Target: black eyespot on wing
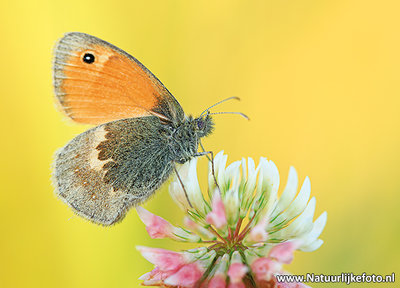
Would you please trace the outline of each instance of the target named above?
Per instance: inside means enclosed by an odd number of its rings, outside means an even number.
[[[90,64],[92,64],[95,60],[95,56],[91,53],[85,53],[82,59],[85,63]]]

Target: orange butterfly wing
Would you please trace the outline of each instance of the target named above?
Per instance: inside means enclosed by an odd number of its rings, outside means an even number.
[[[184,117],[184,113],[178,102],[156,77],[136,59],[120,49],[98,38],[84,33],[72,32],[65,35],[57,44],[55,48],[54,71],[54,84],[56,97],[63,111],[76,122],[90,124],[99,124],[120,119],[154,115],[165,121],[181,121]]]

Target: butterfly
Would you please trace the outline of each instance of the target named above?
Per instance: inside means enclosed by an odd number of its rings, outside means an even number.
[[[146,201],[169,177],[174,170],[177,163],[183,164],[194,157],[204,155],[211,152],[198,152],[200,139],[212,133],[214,125],[209,109],[223,101],[212,106],[196,118],[186,115],[177,100],[151,72],[135,58],[122,50],[98,38],[84,33],[72,32],[64,35],[55,46],[53,69],[53,81],[57,102],[64,113],[75,122],[98,125],[77,136],[56,152],[54,164],[53,180],[57,196],[79,215],[96,223],[104,225],[111,225],[121,220],[129,209]]]

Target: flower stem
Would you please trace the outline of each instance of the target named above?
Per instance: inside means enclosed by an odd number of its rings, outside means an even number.
[[[216,240],[203,240],[198,243],[220,243]]]
[[[243,219],[241,218],[239,218],[239,220],[236,226],[235,232],[234,233],[233,240],[236,240],[238,238],[239,234],[239,233]]]
[[[252,223],[256,215],[256,213],[254,213],[253,217],[252,217],[243,230],[238,237],[237,241],[239,241],[243,240],[244,237],[250,229]]]
[[[219,238],[225,243],[227,243],[226,239],[221,236],[212,226],[209,226],[209,228],[213,234],[214,234]]]

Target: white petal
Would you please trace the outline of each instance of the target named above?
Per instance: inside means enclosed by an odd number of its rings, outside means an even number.
[[[216,236],[207,229],[190,219],[187,215],[184,219],[184,223],[187,228],[199,234],[203,240],[216,240]]]
[[[200,236],[196,234],[179,227],[174,227],[173,232],[173,233],[175,237],[174,239],[178,241],[197,242],[198,242],[201,240]]]
[[[174,181],[171,182],[169,186],[169,192],[171,197],[180,208],[185,211],[191,208],[188,202],[185,194],[182,188],[181,184],[174,180]]]
[[[269,184],[271,188],[270,193],[267,197],[267,203],[266,216],[268,217],[275,207],[277,202],[277,193],[279,188],[280,180],[279,173],[277,168],[275,164],[270,160],[268,163],[269,163],[269,175],[270,182]]]
[[[224,155],[223,152],[225,151],[221,150],[214,158],[214,168],[215,176],[219,185],[221,185],[220,182],[224,183],[223,182],[224,173],[225,169],[227,160],[227,155]],[[210,165],[211,167],[211,162]]]
[[[245,181],[246,181],[247,177],[247,170],[246,159],[244,158],[242,158],[241,162],[242,176],[242,180]]]
[[[227,167],[225,171],[225,177],[224,183],[227,184],[230,182],[230,188],[230,189],[234,189],[238,190],[239,188],[241,178],[240,175],[240,169],[241,161],[237,161],[235,162],[234,162]],[[229,190],[229,187],[227,187],[228,188]]]
[[[255,187],[256,186],[257,178],[259,170],[259,167],[255,168],[255,164],[253,159],[249,157],[248,160],[248,172],[246,188],[245,193],[249,195],[250,197],[253,196]]]
[[[190,161],[188,161],[183,164],[177,165],[177,169],[179,174],[181,178],[187,178],[190,165]],[[193,159],[195,159],[194,157]],[[178,179],[177,181],[179,181]]]
[[[219,168],[222,164],[221,163],[222,159],[223,161],[224,151],[222,150],[216,154],[214,158],[214,168],[215,178],[214,180],[214,177],[212,169],[212,164],[213,163],[209,162],[209,174],[208,181],[209,187],[210,199],[215,188],[215,181],[216,178],[219,184],[218,178]],[[224,163],[224,167],[225,169],[225,165]]]
[[[217,262],[216,260],[215,269],[214,267],[215,272],[214,275],[216,274],[220,274],[225,275],[228,269],[230,257],[229,254],[224,254],[222,257],[218,258]]]
[[[247,177],[247,166],[246,159],[244,158],[242,158],[240,168],[241,166],[241,173],[240,177],[239,192],[242,195],[243,195],[245,186],[246,185]],[[242,200],[242,196],[241,197]]]
[[[316,204],[316,198],[312,197],[303,213],[301,214],[290,224],[296,228],[292,231],[296,236],[294,237],[299,237],[300,235],[304,235],[304,233],[307,233],[311,231],[313,226],[313,220]]]
[[[302,212],[306,206],[308,201],[310,197],[311,189],[311,185],[310,181],[308,177],[306,177],[304,182],[298,195],[296,198],[288,208],[293,214],[289,213],[286,215],[291,216],[296,216]]]
[[[252,202],[254,198],[254,191],[256,187],[257,179],[259,168],[260,167],[255,168],[255,164],[253,159],[249,157],[248,160],[248,173],[244,172],[243,171],[243,175],[247,175],[247,179],[245,180],[245,184],[243,194],[242,196],[240,216],[243,218],[245,217]]]
[[[210,250],[201,257],[199,257],[199,260],[201,260],[203,265],[203,267],[206,267],[206,269],[215,257],[216,255],[216,251],[214,250]],[[207,264],[208,262],[208,265],[204,265],[205,264]]]
[[[214,159],[214,165],[217,166],[219,165],[223,158],[224,154],[224,150],[219,151],[215,156]]]
[[[173,181],[170,184],[169,188],[169,192],[174,201],[184,210],[189,209],[190,207],[180,181],[179,180],[176,174],[175,173]],[[188,177],[190,162],[187,162],[181,165],[177,165],[177,169],[179,176],[183,182],[184,183],[186,182],[185,181]]]
[[[276,204],[277,200],[277,193],[279,186],[279,174],[278,170],[276,166],[272,161],[268,161],[264,158],[260,157],[260,172],[257,190],[257,194],[256,199],[258,199],[264,195],[264,199],[265,207],[259,207],[264,209],[262,214],[268,216],[273,210]],[[257,207],[254,208],[257,209]]]
[[[326,224],[327,220],[327,214],[328,213],[324,212],[317,218],[318,219],[314,222],[312,230],[307,234],[302,237],[303,243],[303,245],[299,248],[305,247],[312,243],[313,242],[319,237],[323,230]]]
[[[137,279],[141,280],[148,280],[151,274],[152,273],[148,272],[142,275]]]
[[[188,249],[190,250],[185,250],[182,252],[181,252],[184,257],[186,263],[191,262],[192,262],[197,260],[205,256],[208,251],[209,250],[205,247],[197,247],[199,248]]]
[[[195,209],[204,215],[208,212],[205,203],[203,195],[201,191],[197,176],[197,159],[199,158],[194,158],[189,161],[189,165],[188,174],[186,178],[182,179],[184,184],[185,189],[188,195],[188,197],[191,203]]]
[[[216,168],[216,175],[217,181],[221,189],[222,189],[222,187],[225,183],[225,170],[228,156],[223,154],[221,160],[219,164]],[[222,193],[225,191],[221,191]]]
[[[296,194],[297,190],[298,182],[298,178],[297,173],[294,167],[290,167],[287,183],[285,188],[279,200],[271,218],[273,218],[280,213],[286,209],[293,200]]]
[[[229,189],[225,194],[223,198],[227,220],[229,225],[231,226],[236,225],[237,222],[239,217],[239,204],[240,206],[238,190],[236,189]]]
[[[253,159],[250,157],[248,157],[248,178],[252,173],[253,175],[256,171],[255,163]]]
[[[313,227],[313,217],[316,204],[316,200],[314,196],[308,204],[306,208],[303,213],[292,222],[286,227],[280,230],[273,235],[279,239],[285,239],[283,240],[298,238],[302,237],[306,233],[310,232]]]
[[[314,223],[314,226],[312,232],[313,237],[318,238],[322,232],[326,224],[327,220],[327,212],[325,211],[320,215]]]
[[[257,167],[259,170],[259,174],[257,186],[257,193],[256,198],[258,198],[263,191],[262,192],[263,186],[263,182],[264,174],[267,174],[263,171],[267,170],[267,162],[266,158],[262,157],[260,157],[260,161],[258,167]]]
[[[323,240],[319,239],[316,240],[310,244],[306,246],[302,246],[298,249],[305,252],[311,252],[316,250],[323,244]]]
[[[233,253],[231,257],[231,263],[242,263],[242,258],[239,252],[237,251],[233,252]]]
[[[273,223],[279,224],[282,223],[286,223],[296,217],[301,213],[302,213],[306,206],[310,196],[311,190],[311,186],[310,181],[308,177],[307,176],[303,184],[299,193],[296,198],[285,211],[281,214],[275,219],[274,219]]]

